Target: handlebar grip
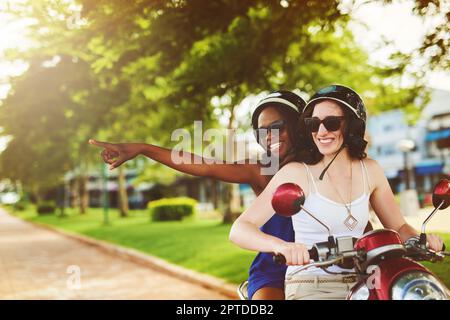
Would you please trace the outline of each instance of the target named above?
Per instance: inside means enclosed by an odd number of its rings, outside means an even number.
[[[286,264],[286,260],[283,254],[274,254],[273,259],[274,263],[278,265],[281,265]],[[318,253],[316,249],[317,248],[313,248],[309,250],[308,250],[310,257],[311,260],[318,261]]]
[[[286,264],[286,260],[284,256],[285,255],[279,254],[274,254],[273,258],[273,262],[278,265],[281,265]]]
[[[310,259],[316,262],[319,260],[318,253],[316,248],[311,248],[313,249],[308,250],[310,257]]]

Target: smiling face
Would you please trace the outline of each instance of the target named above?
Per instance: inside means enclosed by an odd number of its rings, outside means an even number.
[[[286,122],[283,129],[279,130],[279,143],[272,142],[273,135],[270,130],[267,135],[260,140],[260,143],[266,150],[268,145],[273,155],[283,159],[291,148],[292,148],[292,144],[289,136]],[[258,128],[266,128],[275,122],[282,120],[285,120],[280,112],[274,107],[269,106],[263,109],[260,114],[258,118]]]
[[[321,123],[317,132],[311,132],[313,140],[317,147],[319,151],[323,156],[332,155],[337,152],[344,142],[344,122],[342,122],[340,128],[336,131],[328,131],[325,127],[323,123]],[[335,102],[331,100],[324,100],[314,106],[312,117],[316,117],[322,120],[329,116],[336,116],[340,117],[345,116],[340,106]]]

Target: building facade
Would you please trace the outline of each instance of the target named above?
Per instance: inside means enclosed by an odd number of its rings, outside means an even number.
[[[409,178],[409,187],[418,191],[420,200],[423,200],[440,178],[450,173],[450,162],[449,158],[450,150],[450,91],[432,90],[431,101],[423,110],[419,121],[413,126],[408,126],[403,110],[394,110],[370,116],[367,126],[369,139],[368,155],[378,161],[383,168],[392,188],[395,193],[405,190]],[[414,142],[414,148],[408,152],[403,152],[399,143],[406,140]]]

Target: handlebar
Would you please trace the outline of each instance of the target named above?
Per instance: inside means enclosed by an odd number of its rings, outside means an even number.
[[[420,243],[413,241],[405,244],[407,251],[406,255],[416,261],[427,261],[434,262],[441,261],[447,256],[449,256],[449,252],[444,251],[446,247],[443,243],[442,251],[436,252],[428,248],[425,248],[420,245]]]
[[[431,250],[420,245],[419,237],[412,238],[405,243],[406,252],[406,256],[414,260],[419,261],[428,261],[433,262],[440,261],[444,260],[445,257],[450,255],[450,253],[443,251],[447,248],[444,243],[443,246],[442,251],[438,252]],[[355,251],[352,253],[347,251],[350,255],[346,254],[345,250],[343,254],[334,255],[327,258],[326,261],[319,262],[320,266],[321,264],[327,265],[338,262],[339,263],[344,263],[345,259],[354,256],[359,257],[360,260],[365,256],[360,253]],[[316,246],[320,244],[316,244],[313,248],[308,250],[309,255],[310,259],[314,261],[313,265],[320,261],[318,251]],[[281,254],[274,254],[273,259],[274,263],[280,265],[286,264],[286,258]]]
[[[284,255],[280,254],[274,254],[273,259],[274,263],[280,265],[286,264],[286,259]],[[317,261],[319,260],[318,255],[317,249],[315,248],[313,248],[308,250],[309,255],[311,260]]]

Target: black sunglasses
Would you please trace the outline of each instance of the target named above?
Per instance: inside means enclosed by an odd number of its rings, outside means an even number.
[[[344,120],[344,116],[327,116],[322,120],[317,117],[315,117],[305,118],[305,124],[308,131],[312,132],[316,132],[319,130],[320,124],[324,123],[323,124],[327,130],[328,131],[333,132],[331,131],[336,131],[340,129],[342,121]]]
[[[286,124],[285,120],[278,120],[271,123],[271,124],[267,126],[263,126],[256,129],[254,129],[255,137],[256,135],[256,140],[259,142],[260,133],[264,131],[265,131],[266,136],[268,135],[269,131],[275,130],[279,130],[278,132],[280,133],[285,129],[286,125]]]

